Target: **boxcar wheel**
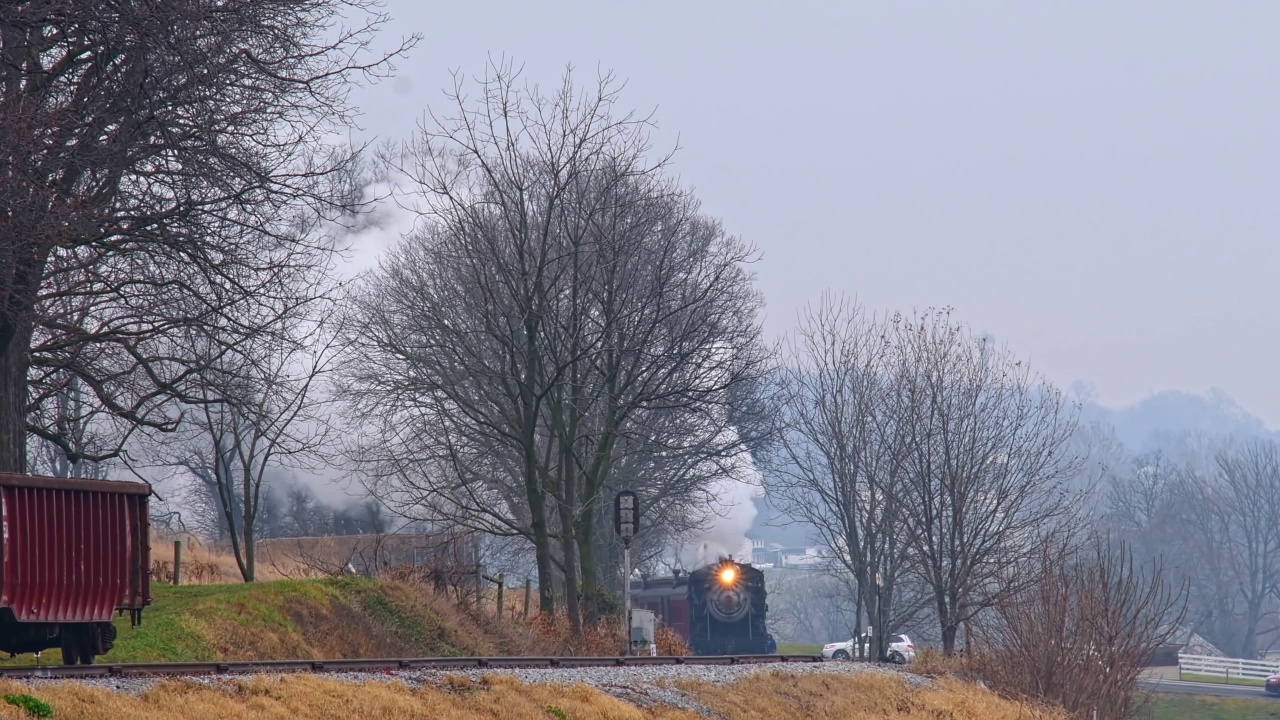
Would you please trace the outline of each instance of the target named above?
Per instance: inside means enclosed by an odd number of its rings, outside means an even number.
[[[61,631],[60,644],[64,665],[92,664],[95,653],[95,644],[98,634],[94,626],[72,625],[64,625]]]
[[[103,655],[111,651],[114,645],[114,642],[117,637],[117,631],[113,624],[109,623],[98,623],[90,627],[89,632],[89,646],[94,656]]]

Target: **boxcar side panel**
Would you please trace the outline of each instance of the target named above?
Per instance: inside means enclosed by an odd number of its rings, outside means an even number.
[[[108,622],[116,610],[140,609],[150,602],[147,496],[137,491],[138,483],[103,483],[118,486],[108,491],[93,489],[92,481],[54,482],[23,482],[25,476],[5,476],[0,483],[0,520],[3,524],[3,554],[0,569],[0,606],[8,607],[19,622]]]

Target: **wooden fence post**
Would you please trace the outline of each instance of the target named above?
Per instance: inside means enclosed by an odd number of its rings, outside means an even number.
[[[503,613],[505,581],[505,574],[500,572],[497,579],[498,583],[496,606],[496,618],[501,621]]]
[[[172,574],[172,584],[176,586],[180,584],[181,555],[182,543],[180,540],[174,540],[174,554]]]
[[[532,588],[531,578],[527,577],[525,581],[524,593],[523,614],[524,619],[528,620],[530,612],[531,600],[531,586]]]

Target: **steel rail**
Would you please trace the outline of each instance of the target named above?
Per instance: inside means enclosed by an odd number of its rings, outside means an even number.
[[[118,677],[173,677],[217,675],[347,672],[379,672],[409,670],[529,669],[695,665],[734,665],[825,662],[820,655],[731,655],[727,656],[639,656],[617,657],[438,657],[424,658],[193,662],[25,666],[0,666],[0,679],[60,679]]]

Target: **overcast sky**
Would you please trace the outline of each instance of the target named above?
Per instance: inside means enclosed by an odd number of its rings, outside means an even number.
[[[480,74],[491,53],[523,62],[526,77],[549,86],[571,62],[588,82],[601,66],[628,80],[623,106],[658,112],[660,143],[681,142],[675,168],[704,201],[705,210],[763,251],[758,280],[769,301],[767,329],[778,334],[793,325],[797,310],[826,287],[854,294],[875,310],[949,305],[978,332],[991,332],[1060,385],[1089,380],[1107,405],[1128,404],[1156,390],[1222,388],[1274,427],[1280,427],[1277,321],[1280,142],[1280,2],[1049,3],[651,2],[646,3],[386,0],[394,35],[420,30],[425,40],[399,68],[399,79],[357,93],[365,127],[382,138],[405,137],[428,105],[441,104],[452,70]]]

